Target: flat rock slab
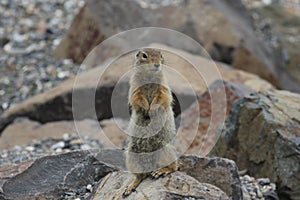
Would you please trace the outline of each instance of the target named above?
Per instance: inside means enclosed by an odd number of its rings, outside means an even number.
[[[285,91],[275,91],[267,91],[256,93],[241,99],[234,105],[229,116],[226,121],[222,135],[212,151],[212,155],[223,156],[235,161],[240,169],[247,169],[250,174],[257,177],[270,177],[271,181],[276,183],[278,192],[280,199],[290,199],[294,200],[299,199],[300,195],[300,140],[300,95]]]
[[[61,139],[65,133],[71,134],[80,138],[84,138],[86,136],[92,139],[101,141],[101,145],[105,148],[123,148],[125,140],[127,136],[124,130],[126,130],[127,126],[127,121],[121,119],[103,120],[99,122],[95,120],[89,119],[77,121],[64,121],[50,122],[43,124],[39,123],[39,122],[27,119],[17,119],[4,130],[1,136],[0,141],[0,149],[11,149],[17,145],[22,146],[27,144],[32,141],[36,140],[40,140],[46,138]]]
[[[165,177],[156,180],[146,179],[137,187],[136,192],[134,192],[125,199],[130,200],[158,199],[182,199],[186,198],[203,199],[208,199],[215,200],[219,199],[226,200],[230,198],[220,189],[210,184],[197,182],[197,180],[181,172],[175,172]],[[127,185],[128,185],[134,180],[134,176],[127,172],[123,172],[119,171],[108,174],[102,181],[94,193],[90,198],[90,200],[97,200],[108,199],[123,200],[122,195]]]

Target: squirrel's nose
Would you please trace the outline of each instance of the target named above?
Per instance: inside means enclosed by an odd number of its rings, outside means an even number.
[[[159,63],[155,63],[154,66],[158,68],[160,65]]]

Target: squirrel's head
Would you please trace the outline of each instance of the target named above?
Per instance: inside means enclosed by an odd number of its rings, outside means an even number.
[[[162,52],[156,49],[147,48],[140,50],[136,55],[135,63],[135,67],[138,69],[141,69],[149,71],[153,71],[153,72],[162,70],[161,69],[161,65],[162,65],[164,60],[162,54],[160,53]]]

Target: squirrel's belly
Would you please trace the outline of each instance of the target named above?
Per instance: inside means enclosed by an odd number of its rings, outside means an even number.
[[[171,137],[170,139],[167,133],[166,135],[164,130],[162,130],[155,135],[153,136],[141,138],[139,137],[132,137],[130,142],[129,145],[129,151],[136,153],[141,153],[143,152],[148,153],[156,151],[162,149],[167,143],[171,141]]]

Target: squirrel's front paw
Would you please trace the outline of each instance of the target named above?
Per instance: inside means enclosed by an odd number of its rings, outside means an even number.
[[[150,108],[149,104],[146,100],[142,100],[137,103],[137,107],[142,109],[143,110],[148,111]]]
[[[149,110],[151,111],[156,110],[158,110],[160,106],[160,104],[155,104],[151,103]]]

